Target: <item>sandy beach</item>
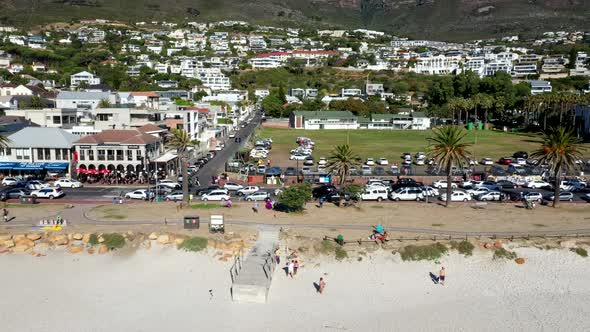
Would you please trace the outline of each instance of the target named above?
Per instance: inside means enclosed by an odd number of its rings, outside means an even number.
[[[229,262],[220,262],[210,253],[186,253],[171,247],[154,247],[150,250],[140,250],[133,254],[113,253],[98,256],[61,254],[58,250],[43,258],[26,255],[0,255],[3,272],[0,276],[0,320],[3,331],[323,331],[386,331],[403,330],[426,331],[590,331],[590,284],[586,281],[590,271],[589,261],[566,249],[546,250],[527,248],[514,249],[527,263],[520,265],[508,260],[493,260],[490,252],[477,251],[472,257],[464,257],[454,252],[439,261],[448,269],[447,286],[435,285],[429,278],[428,272],[437,273],[441,265],[434,262],[402,262],[400,256],[383,251],[372,252],[359,261],[357,255],[340,263],[329,257],[319,257],[306,262],[295,279],[289,279],[277,268],[267,304],[240,304],[231,302],[230,291]],[[323,275],[327,280],[326,294],[318,295],[313,285]]]

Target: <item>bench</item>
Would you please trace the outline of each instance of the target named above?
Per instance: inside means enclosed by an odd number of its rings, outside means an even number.
[[[477,209],[485,209],[487,206],[487,202],[476,202],[472,207],[472,208]]]

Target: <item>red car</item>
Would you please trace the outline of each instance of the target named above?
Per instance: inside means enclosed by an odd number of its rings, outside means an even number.
[[[513,163],[513,158],[511,157],[503,157],[499,159],[498,164],[505,165],[509,165]]]

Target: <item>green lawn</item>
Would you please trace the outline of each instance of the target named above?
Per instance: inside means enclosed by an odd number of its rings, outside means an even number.
[[[420,152],[427,152],[428,140],[433,131],[369,130],[322,130],[324,131],[264,128],[259,131],[257,138],[273,138],[273,149],[270,155],[276,155],[278,151],[288,151],[296,147],[295,141],[297,137],[302,136],[312,139],[317,145],[313,155],[317,158],[322,156],[328,157],[334,146],[348,143],[359,156],[363,158],[371,157],[376,158],[384,157],[389,159],[390,163],[399,161],[402,153],[407,152],[413,153]],[[477,161],[487,156],[496,160],[503,156],[511,156],[514,152],[522,150],[529,152],[538,147],[537,136],[533,135],[516,134],[493,131],[469,131],[467,138],[467,142],[472,144],[469,149]]]

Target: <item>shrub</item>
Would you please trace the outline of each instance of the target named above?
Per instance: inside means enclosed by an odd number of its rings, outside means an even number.
[[[444,245],[438,242],[434,244],[418,246],[419,245],[411,245],[404,247],[400,253],[402,260],[406,261],[431,260],[435,260],[440,258],[448,252],[448,248]]]
[[[505,259],[512,260],[516,259],[517,255],[515,252],[506,250],[505,248],[499,248],[495,250],[493,258],[496,259]]]
[[[325,255],[329,254],[335,250],[334,242],[333,242],[330,240],[323,240],[320,247],[319,246],[318,251]]]
[[[288,187],[280,194],[278,199],[278,203],[275,207],[276,210],[287,212],[298,212],[303,210],[307,202],[311,200],[312,192],[310,183],[303,183],[301,184],[295,185]]]
[[[179,245],[178,244],[178,249],[182,249],[186,251],[197,252],[204,250],[207,246],[208,244],[208,240],[207,238],[199,237],[192,237],[184,241]]]
[[[94,234],[94,233],[90,235],[89,241],[89,245],[94,246],[98,245],[99,243],[97,234]]]
[[[340,261],[346,258],[348,258],[348,254],[347,253],[344,249],[339,246],[335,248],[335,256],[336,260]]]
[[[586,249],[577,247],[579,248],[573,248],[569,249],[573,252],[574,252],[582,257],[588,257],[588,253]]]
[[[106,234],[103,234],[102,236],[104,240],[103,245],[104,245],[111,250],[123,248],[125,244],[125,237],[120,234],[116,233],[110,233]]]
[[[470,256],[473,254],[474,246],[471,242],[464,240],[460,242],[453,241],[452,240],[450,244],[452,249],[456,250],[461,254],[465,256]]]

